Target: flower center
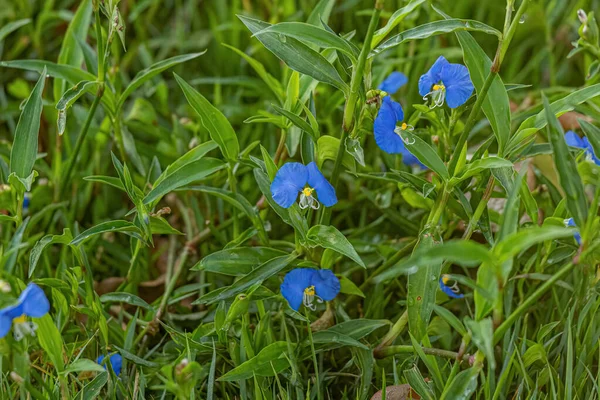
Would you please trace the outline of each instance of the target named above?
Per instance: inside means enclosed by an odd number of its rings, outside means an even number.
[[[303,298],[303,303],[305,306],[313,311],[316,310],[315,299],[316,298],[318,302],[322,302],[322,301],[316,294],[315,288],[314,285],[313,285],[304,289]]]
[[[14,336],[17,341],[19,341],[26,335],[34,336],[37,325],[36,323],[26,321],[26,317],[23,313],[23,315],[13,319],[13,326]]]
[[[406,130],[408,126],[406,123],[402,123],[401,128],[402,130]]]
[[[442,281],[445,285],[446,284],[450,281],[450,279],[449,275],[444,274],[442,277]]]
[[[446,89],[444,83],[434,84],[431,91],[422,98],[425,100],[431,99],[430,109],[437,107],[442,106],[444,101],[445,95],[445,91]]]
[[[320,206],[320,205],[316,198],[312,196],[314,189],[310,187],[305,187],[301,192],[299,203],[299,207],[302,209],[306,209],[306,208],[310,207],[315,210],[317,210]]]

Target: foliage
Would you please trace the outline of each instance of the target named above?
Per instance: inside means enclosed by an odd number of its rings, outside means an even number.
[[[0,331],[11,330],[0,339],[1,398],[354,399],[382,398],[475,399],[529,398],[600,399],[599,237],[600,171],[600,33],[594,13],[599,0],[519,0],[493,1],[359,0],[199,1],[60,0],[0,2]],[[24,300],[34,287],[38,302]]]

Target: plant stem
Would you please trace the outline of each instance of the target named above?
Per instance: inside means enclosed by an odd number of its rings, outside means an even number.
[[[77,140],[71,156],[68,162],[66,170],[62,180],[61,189],[58,195],[62,194],[70,182],[72,172],[78,160],[81,149],[86,137],[97,108],[100,102],[104,92],[104,84],[100,83],[98,90],[87,116],[86,120],[77,138]]]
[[[468,240],[471,236],[481,217],[485,209],[493,191],[494,185],[494,177],[490,176],[484,193],[474,213],[469,222],[469,224],[462,238]]]
[[[230,163],[227,170],[228,174],[228,179],[231,191],[235,197],[237,193],[237,183],[234,172],[234,164]],[[237,214],[237,210],[233,207],[232,219],[233,217],[233,239],[237,238],[239,234],[239,220]]]
[[[506,332],[519,317],[529,308],[535,305],[541,296],[545,293],[559,280],[572,270],[575,264],[571,262],[563,267],[559,271],[543,284],[530,296],[514,311],[509,316],[494,332],[493,341],[494,344],[498,343],[503,337]]]
[[[322,399],[320,384],[318,365],[313,339],[312,331],[309,317],[306,311],[305,315],[308,321],[307,326],[308,334],[310,343],[315,375],[315,383],[317,390],[317,398],[320,400]]]
[[[397,345],[393,346],[390,346],[382,350],[382,351],[378,356],[378,358],[383,358],[391,356],[398,354],[409,353],[414,353],[415,351],[413,346],[409,345]],[[430,355],[452,359],[456,359],[460,355],[456,352],[435,348],[421,347],[421,348],[425,354]],[[468,354],[464,354],[460,360],[464,361],[468,361],[471,356]]]
[[[344,111],[342,132],[330,183],[336,189],[341,169],[343,157],[346,151],[346,139],[350,131],[353,129],[355,121],[355,112],[359,96],[359,89],[364,80],[364,71],[371,48],[372,39],[380,17],[383,7],[383,2],[380,0],[376,0],[374,10],[370,20],[367,32],[356,67],[353,71],[350,85],[350,89]],[[325,225],[329,225],[331,214],[331,208],[326,208],[321,215],[320,224]]]

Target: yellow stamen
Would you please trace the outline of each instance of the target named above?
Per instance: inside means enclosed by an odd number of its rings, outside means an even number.
[[[447,285],[446,284],[450,281],[450,276],[445,274],[445,275],[442,276],[442,280],[443,284]]]
[[[435,91],[440,90],[445,88],[446,87],[442,84],[435,84],[433,87],[433,91]]]
[[[310,188],[311,187],[307,187],[303,189],[302,193],[307,197],[311,196],[314,189]]]
[[[315,294],[315,288],[314,286],[310,286],[310,287],[305,288],[304,293],[309,296],[314,296]]]
[[[21,324],[26,322],[26,317],[24,314],[18,317],[13,319],[13,322],[17,324]]]
[[[402,130],[406,130],[408,126],[406,123],[402,123],[401,128]]]

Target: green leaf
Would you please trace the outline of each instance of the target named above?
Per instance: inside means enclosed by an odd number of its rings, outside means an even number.
[[[138,365],[143,366],[150,368],[156,368],[160,367],[160,365],[154,362],[149,361],[142,358],[124,349],[117,346],[114,346],[118,351],[124,359],[128,360]]]
[[[99,81],[81,81],[66,91],[57,103],[56,108],[58,111],[58,119],[57,117],[58,131],[59,135],[63,135],[66,125],[66,110],[73,105],[77,99],[81,97],[84,93],[93,91],[94,89],[98,87]]]
[[[543,95],[543,102],[546,113],[546,120],[548,121],[547,134],[554,153],[554,160],[559,179],[560,184],[566,196],[567,208],[574,219],[577,226],[583,227],[587,219],[588,209],[584,188],[577,169],[577,164],[566,143],[563,129],[550,106],[547,98]]]
[[[202,124],[209,133],[212,139],[217,143],[225,157],[232,162],[237,160],[239,153],[239,145],[236,134],[226,117],[203,96],[180,77],[176,73],[174,75],[187,100],[190,105],[199,116]]]
[[[54,365],[54,366],[59,374],[64,370],[63,349],[63,341],[60,333],[49,313],[40,318],[36,318],[35,321],[38,327],[36,333],[39,343]]]
[[[431,146],[416,135],[407,131],[401,131],[401,136],[404,141],[409,152],[415,156],[425,165],[435,172],[446,181],[449,177],[448,171],[445,164],[440,158],[435,150]]]
[[[240,276],[249,274],[256,267],[276,257],[286,256],[286,252],[268,247],[235,247],[231,249],[221,250],[208,255],[201,260],[190,269],[197,271],[204,271],[233,276]]]
[[[502,262],[515,256],[532,246],[536,244],[551,240],[570,237],[572,236],[575,230],[570,228],[548,225],[542,226],[533,226],[519,231],[508,236],[504,239],[496,244],[493,250],[494,259],[498,262]]]
[[[340,293],[354,295],[365,298],[364,294],[356,284],[345,276],[341,276],[339,277],[341,286]]]
[[[265,280],[278,273],[295,260],[299,255],[295,253],[277,257],[266,262],[253,270],[229,286],[219,291],[213,291],[203,296],[194,302],[194,304],[210,304],[231,298],[251,287],[257,284],[261,283]]]
[[[282,103],[284,102],[284,91],[280,82],[270,74],[266,70],[262,63],[251,57],[240,50],[227,44],[222,44],[227,48],[233,51],[245,59],[260,77],[274,93],[279,101]]]
[[[596,84],[576,91],[552,103],[550,107],[553,115],[558,116],[570,111],[574,110],[577,105],[592,99],[600,95],[600,84]],[[547,125],[547,114],[545,108],[537,114],[526,119],[520,126],[516,134],[511,137],[508,148],[512,151],[516,149],[523,141],[529,138]]]
[[[496,366],[493,348],[493,324],[491,318],[487,318],[482,320],[475,321],[467,317],[465,319],[465,324],[471,333],[472,341],[485,356],[492,370],[494,370]]]
[[[154,202],[170,192],[187,185],[205,178],[225,168],[226,164],[221,160],[213,158],[203,158],[184,165],[178,169],[170,171],[168,175],[157,184],[153,188],[144,198],[143,203],[148,204]]]
[[[133,294],[124,292],[112,292],[101,295],[99,300],[103,303],[109,303],[113,302],[124,303],[135,306],[143,308],[147,310],[153,310],[153,307],[151,306],[145,301],[139,297]]]
[[[313,344],[327,344],[328,349],[332,348],[336,348],[346,346],[355,347],[367,350],[370,348],[355,339],[347,335],[338,332],[327,330],[322,331],[318,331],[313,334]],[[311,345],[308,341],[305,345]]]
[[[285,117],[293,123],[293,124],[307,133],[308,133],[315,143],[319,140],[319,132],[314,130],[312,126],[302,118],[299,116],[276,105],[272,105],[277,112]]]
[[[318,81],[326,83],[338,88],[344,92],[348,92],[348,86],[342,79],[333,65],[323,56],[319,53],[313,50],[296,39],[273,33],[266,33],[256,37],[265,47],[288,65],[292,69],[303,74],[310,76]],[[250,31],[254,34],[272,25],[262,21],[239,15],[238,17]]]
[[[104,370],[98,374],[91,382],[84,386],[82,390],[77,394],[76,398],[86,400],[93,400],[99,396],[101,391],[104,386],[108,381],[108,372]]]
[[[442,263],[441,259],[425,264],[414,273],[408,275],[408,292],[407,296],[408,308],[408,318],[409,330],[416,340],[420,342],[426,332],[435,302]],[[436,247],[433,236],[429,231],[425,230],[421,235],[420,240],[414,252],[427,252],[436,253]]]
[[[284,341],[278,341],[268,345],[264,348],[255,356],[248,360],[219,378],[216,381],[226,381],[226,382],[243,380],[255,376],[272,376],[290,367],[288,360],[285,356],[288,350],[288,343]]]
[[[378,275],[373,279],[374,283],[379,283],[396,277],[402,274],[406,274],[411,273],[427,265],[446,260],[446,261],[459,264],[468,267],[473,267],[485,262],[494,263],[495,259],[485,246],[472,241],[460,240],[452,240],[435,247],[435,252],[432,252],[427,249],[415,251],[412,256],[399,262],[384,272]]]
[[[24,18],[26,19],[23,19],[7,23],[1,28],[0,29],[0,42],[1,42],[11,33],[15,31],[21,27],[26,25],[30,23],[32,19],[28,18]]]
[[[448,386],[446,390],[442,393],[441,400],[466,400],[471,399],[473,394],[477,388],[477,379],[479,375],[480,368],[475,366],[472,367],[460,372],[456,375]]]
[[[197,191],[213,195],[229,203],[246,214],[258,231],[262,242],[267,244],[268,238],[262,220],[259,215],[257,210],[243,195],[222,189],[203,186],[192,186],[185,189]]]
[[[93,176],[84,177],[83,179],[87,181],[103,183],[124,191],[125,191],[125,189],[120,179],[115,177],[97,175],[93,175]]]
[[[454,32],[469,31],[483,32],[488,34],[495,35],[499,38],[502,36],[502,33],[494,28],[475,20],[455,19],[446,19],[446,20],[430,22],[405,31],[394,36],[372,50],[370,56],[373,56],[393,47],[410,40],[425,39],[437,35]]]
[[[445,308],[439,305],[435,304],[434,303],[433,308],[434,312],[441,318],[444,320],[462,336],[464,336],[467,332],[467,331],[462,323],[452,312]]]
[[[371,48],[375,49],[380,42],[401,22],[411,13],[424,3],[427,1],[425,0],[416,0],[411,2],[402,8],[396,10],[388,20],[385,26],[375,32],[371,44]]]
[[[317,143],[317,164],[320,170],[327,159],[328,160],[334,161],[337,157],[340,139],[329,135],[319,136]],[[356,165],[354,159],[349,153],[345,152],[342,159],[342,165],[352,171],[356,171]]]
[[[196,58],[206,53],[206,50],[199,52],[175,56],[158,62],[145,69],[139,71],[123,92],[117,102],[117,109],[120,109],[123,105],[128,96],[132,94],[135,90],[158,74],[174,66]]]
[[[38,149],[38,137],[40,126],[40,122],[42,111],[42,97],[46,75],[46,69],[44,68],[33,90],[27,99],[25,103],[16,128],[15,134],[10,156],[10,172],[15,173],[18,178],[26,179],[31,175],[36,158]]]
[[[95,235],[102,234],[108,232],[124,232],[140,239],[141,239],[141,232],[139,228],[131,222],[123,220],[114,220],[101,223],[83,232],[74,238],[69,244],[73,246],[76,246]]]
[[[483,102],[482,108],[485,114],[488,119],[496,137],[499,147],[499,155],[503,154],[506,145],[508,141],[511,129],[511,120],[509,99],[506,88],[499,75],[496,75]],[[492,61],[488,57],[469,32],[457,31],[455,33],[463,50],[465,63],[469,70],[470,76],[477,92],[480,93],[484,85],[485,80],[491,72]],[[447,20],[451,20],[449,16],[445,15],[443,12],[432,6],[436,12],[441,15]]]
[[[357,54],[352,46],[345,39],[330,32],[308,23],[298,22],[283,22],[269,26],[253,34],[253,36],[259,38],[263,35],[268,33],[284,35],[321,48],[332,48],[340,51],[346,54],[354,61],[356,61]]]
[[[488,169],[504,168],[504,167],[512,169],[513,163],[503,158],[491,156],[486,158],[480,159],[468,164],[467,165],[460,176],[452,178],[449,182],[454,185],[462,181],[478,174],[482,171]]]
[[[427,400],[434,400],[435,398],[433,391],[429,384],[425,381],[421,373],[416,365],[410,369],[404,370],[403,374],[411,389],[415,391],[422,399]]]
[[[367,268],[364,263],[352,245],[341,232],[332,226],[318,225],[311,227],[307,234],[307,241],[310,247],[320,246],[337,252],[351,259],[363,268]]]
[[[359,340],[367,336],[379,328],[390,325],[389,321],[383,320],[357,319],[353,320],[349,320],[335,325],[326,331],[330,331],[340,333],[348,336],[356,340]]]
[[[68,366],[63,372],[64,374],[78,372],[87,371],[104,372],[105,370],[103,366],[89,359],[82,358],[75,361]]]
[[[38,262],[42,254],[44,249],[48,246],[54,244],[69,244],[73,238],[71,233],[69,229],[64,229],[62,235],[54,235],[50,234],[45,236],[36,243],[31,251],[29,258],[29,268],[28,277],[31,278],[35,271]]]
[[[12,61],[0,61],[0,67],[5,67],[33,71],[40,73],[46,68],[46,73],[52,77],[63,79],[73,85],[74,85],[82,81],[93,81],[97,79],[96,76],[78,67],[74,67],[69,65],[62,65],[43,60],[14,60]],[[110,110],[114,110],[115,101],[113,93],[109,90],[106,90],[102,98],[102,103],[106,105]]]

